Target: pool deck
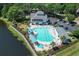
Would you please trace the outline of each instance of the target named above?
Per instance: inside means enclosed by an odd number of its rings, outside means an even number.
[[[31,25],[31,23],[29,28],[32,29],[40,27],[52,28],[49,30],[50,35],[51,33],[53,37],[54,35],[55,39],[54,37],[53,41],[50,42],[44,42],[37,40],[39,43],[43,44],[43,48],[39,48],[37,45],[33,44],[36,50],[36,51],[40,51],[52,49],[52,46],[50,44],[54,41],[54,42],[58,42],[54,44],[56,44],[56,46],[61,44],[62,43],[59,37],[58,38],[58,34],[55,28],[56,27],[54,27],[50,25]],[[32,40],[31,37],[30,39]]]

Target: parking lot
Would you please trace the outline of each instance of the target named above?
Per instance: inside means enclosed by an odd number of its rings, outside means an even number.
[[[49,18],[51,23],[53,24],[51,25],[59,25],[57,26],[62,27],[66,30],[71,31],[78,29],[79,29],[78,27],[74,25],[74,26],[69,23],[69,22],[55,18],[49,17],[51,18]]]

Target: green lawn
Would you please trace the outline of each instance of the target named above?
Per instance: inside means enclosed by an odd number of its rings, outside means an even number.
[[[7,28],[12,32],[13,36],[18,38],[19,40],[23,40],[23,37],[17,32],[10,26]]]
[[[60,56],[79,56],[79,42],[76,43],[69,47],[53,55]]]

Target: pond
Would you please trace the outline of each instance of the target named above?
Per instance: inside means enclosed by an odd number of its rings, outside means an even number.
[[[31,56],[32,55],[30,51],[24,47],[24,44],[23,46],[21,42],[16,39],[18,38],[13,37],[12,33],[10,33],[5,25],[0,24],[0,56]]]

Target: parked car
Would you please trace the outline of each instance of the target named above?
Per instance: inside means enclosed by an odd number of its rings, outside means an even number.
[[[63,27],[63,25],[58,25],[61,27]]]
[[[68,27],[65,27],[66,30],[68,30]]]
[[[69,39],[67,39],[68,42],[73,42]]]
[[[51,23],[50,20],[47,21],[48,25],[52,24]]]
[[[54,25],[58,23],[56,22],[54,22]]]
[[[63,19],[63,23],[66,23],[65,19],[64,21]]]
[[[71,24],[71,26],[75,26],[75,24]]]
[[[62,19],[58,20],[61,21],[62,21]]]
[[[63,42],[64,45],[69,45],[69,43],[65,43]]]
[[[70,24],[74,24],[74,25],[78,23],[74,22],[70,22]]]

